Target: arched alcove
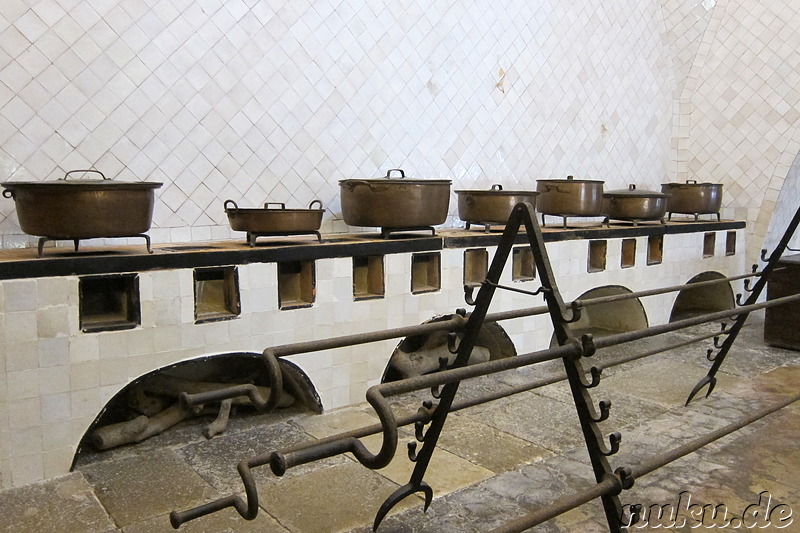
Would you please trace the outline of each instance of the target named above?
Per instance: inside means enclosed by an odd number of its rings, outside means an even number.
[[[456,356],[448,350],[448,331],[438,331],[432,333],[410,336],[402,340],[393,352],[385,369],[382,381],[387,382],[430,373],[439,369],[439,357],[448,357],[450,364]],[[492,322],[483,323],[470,360],[470,364],[508,357],[515,356],[516,352],[515,346],[505,331],[499,324]],[[437,322],[450,319],[453,315],[442,315],[427,321],[425,323]]]
[[[179,424],[194,424],[198,433],[205,433],[208,438],[224,430],[227,425],[228,415],[247,416],[258,414],[257,410],[244,396],[234,400],[230,409],[221,407],[221,402],[212,402],[188,413],[179,406],[180,392],[196,393],[242,384],[255,384],[264,400],[269,396],[270,384],[261,353],[237,352],[204,356],[176,363],[151,371],[130,382],[109,400],[83,435],[73,459],[72,470],[84,455],[90,456],[118,446],[137,443],[156,434],[168,432]],[[289,361],[279,360],[283,384],[282,394],[276,412],[291,408],[292,413],[302,410],[322,413],[322,404],[313,384],[301,369]],[[207,426],[216,420],[222,420],[219,430],[211,431]],[[159,432],[150,434],[156,427]]]
[[[733,292],[729,283],[719,283],[702,287],[691,287],[691,285],[699,282],[726,278],[722,273],[709,271],[694,276],[687,283],[687,288],[681,290],[675,300],[670,317],[670,322],[734,308],[735,302]]]
[[[572,325],[572,330],[577,334],[591,333],[594,337],[599,337],[646,328],[648,324],[647,315],[638,297],[624,300],[588,305],[582,309],[580,319]],[[592,289],[579,296],[578,300],[588,300],[605,297],[632,293],[630,289],[617,285],[610,285]]]

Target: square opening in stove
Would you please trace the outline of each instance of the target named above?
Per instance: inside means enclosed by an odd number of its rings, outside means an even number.
[[[241,312],[238,282],[238,274],[235,266],[221,267],[195,268],[194,273],[195,323],[200,323],[237,318]]]
[[[728,231],[726,237],[726,256],[732,256],[736,254],[736,231]]]
[[[384,259],[382,255],[375,256],[359,256],[353,257],[353,296],[355,300],[361,300],[381,298],[385,296],[384,271]]]
[[[486,278],[488,270],[488,250],[481,248],[479,249],[468,249],[464,251],[464,263],[463,280],[464,284],[473,286],[480,285]]]
[[[79,281],[79,324],[83,332],[94,332],[119,330],[136,328],[141,322],[140,300],[138,275],[134,274],[125,274],[121,275],[81,277]]]
[[[607,240],[595,240],[589,242],[588,272],[598,272],[606,270],[607,245]]]
[[[715,240],[716,235],[713,231],[708,233],[705,233],[703,243],[703,258],[709,258],[714,256],[716,239]]]
[[[315,300],[315,275],[314,262],[309,260],[303,261],[278,262],[278,280],[279,308],[285,310],[312,306]]]
[[[647,265],[653,265],[662,263],[663,259],[663,243],[664,239],[663,235],[653,235],[648,237],[647,260]]]
[[[527,281],[534,280],[536,275],[534,260],[532,250],[528,246],[512,248],[512,281],[522,282]]]
[[[621,268],[630,268],[635,266],[636,246],[636,239],[622,239],[621,256]]]
[[[418,253],[412,255],[411,290],[414,294],[437,291],[441,289],[440,272],[440,253]]]

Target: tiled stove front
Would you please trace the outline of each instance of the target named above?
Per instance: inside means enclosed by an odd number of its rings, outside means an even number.
[[[314,302],[310,305],[281,310],[278,291],[279,264],[271,260],[231,262],[229,253],[218,264],[237,267],[241,313],[234,319],[196,323],[194,269],[191,250],[180,254],[184,267],[132,270],[137,280],[141,323],[130,329],[87,333],[81,328],[79,287],[83,275],[37,276],[35,259],[28,260],[33,277],[19,276],[0,282],[0,371],[0,487],[7,488],[67,473],[83,434],[109,399],[137,377],[175,362],[207,355],[235,352],[261,352],[264,348],[281,344],[416,324],[465,306],[463,293],[465,249],[486,248],[490,262],[495,248],[486,244],[497,238],[473,232],[440,232],[441,237],[403,240],[405,251],[393,251],[388,243],[371,243],[383,255],[384,297],[354,299],[353,254],[325,257],[325,245],[315,244],[286,246],[293,257],[302,258],[304,249],[314,250]],[[713,225],[667,224],[660,263],[652,260],[648,234],[664,230],[626,228],[600,240],[606,243],[605,265],[587,269],[590,244],[598,241],[585,232],[555,231],[546,248],[566,302],[593,288],[614,285],[639,290],[686,283],[701,272],[718,272],[727,276],[745,272],[743,223],[724,223]],[[363,401],[367,388],[380,381],[397,340],[288,357],[308,376],[325,410]],[[519,353],[547,347],[552,332],[547,315],[502,322]],[[416,252],[438,255],[440,289],[416,293],[411,292],[412,258]],[[672,293],[642,300],[649,324],[667,323],[676,295]],[[499,290],[493,302],[492,311],[541,305],[540,299]],[[512,267],[507,265],[501,282],[532,290],[539,286],[536,280],[512,281]],[[177,253],[159,250],[144,262]],[[102,259],[89,256],[95,274]],[[259,253],[264,247],[249,250],[240,253]]]

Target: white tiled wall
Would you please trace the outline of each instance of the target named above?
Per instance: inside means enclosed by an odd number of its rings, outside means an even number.
[[[675,79],[672,54],[664,39],[664,18],[658,2],[582,0],[539,2],[500,0],[495,2],[336,0],[255,1],[122,0],[116,3],[81,0],[4,0],[0,16],[0,181],[58,179],[66,170],[94,166],[119,179],[161,181],[151,235],[156,242],[214,239],[231,236],[221,203],[229,197],[244,206],[257,206],[269,199],[300,207],[319,197],[330,210],[323,229],[341,230],[337,179],[378,176],[393,167],[404,167],[413,177],[453,178],[454,189],[503,183],[509,188],[534,188],[536,178],[558,178],[568,174],[606,180],[612,189],[634,182],[653,189],[667,178]],[[0,201],[0,233],[4,247],[28,245],[32,239],[20,234],[12,200]]]
[[[141,325],[131,330],[89,333],[79,331],[78,277],[0,281],[0,467],[2,487],[16,486],[67,472],[80,439],[105,404],[128,383],[145,373],[188,358],[239,351],[260,353],[263,349],[276,345],[416,324],[465,306],[463,296],[463,249],[441,250],[441,291],[411,295],[411,253],[385,255],[386,295],[382,299],[353,301],[352,258],[321,259],[315,262],[317,297],[312,307],[293,310],[278,310],[276,264],[251,264],[238,266],[242,314],[236,319],[195,325],[192,269],[140,272]],[[647,237],[637,237],[636,268],[620,268],[620,239],[608,240],[607,270],[587,274],[588,241],[582,240],[551,243],[546,247],[563,296],[567,302],[596,287],[619,284],[634,291],[684,283],[702,271],[716,271],[728,275],[744,272],[744,254],[724,255],[725,231],[718,233],[715,257],[702,259],[703,234],[666,235],[664,263],[646,267]],[[326,409],[364,401],[367,388],[379,382],[398,339],[383,342],[287,357],[307,373]],[[519,353],[548,347],[552,331],[547,315],[502,322]],[[542,305],[542,299],[498,290],[490,312]],[[675,293],[642,300],[650,324],[667,322]],[[500,282],[535,291],[539,281],[513,282],[508,265]],[[737,230],[737,241],[743,244],[744,230]]]
[[[676,106],[675,152],[677,178],[722,183],[724,187],[724,216],[748,221],[748,261],[754,262],[769,232],[769,242],[775,243],[798,204],[778,200],[784,190],[790,196],[797,188],[797,174],[789,174],[790,167],[800,151],[798,128],[800,122],[800,58],[796,51],[800,45],[797,29],[800,24],[800,3],[763,0],[719,0],[708,2],[691,1],[692,11],[702,15],[699,3],[710,11],[697,20],[706,26]],[[677,0],[665,3],[677,7]]]

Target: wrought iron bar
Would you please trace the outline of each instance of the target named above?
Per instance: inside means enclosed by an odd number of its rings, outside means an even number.
[[[514,206],[486,276],[487,283],[482,284],[475,300],[475,306],[469,317],[452,366],[456,369],[466,368],[490,305],[496,288],[493,284],[497,284],[510,254],[521,223],[525,223],[534,253],[536,254],[531,231],[533,227],[533,207],[526,202]],[[382,520],[395,505],[408,496],[421,491],[425,497],[424,509],[427,510],[433,498],[433,490],[424,480],[425,475],[459,386],[460,380],[447,382],[439,395],[437,394],[438,403],[433,409],[430,422],[424,432],[419,427],[417,433],[418,441],[423,442],[418,454],[414,448],[409,447],[409,457],[416,463],[408,483],[398,489],[386,499],[377,511],[372,530],[376,530]]]
[[[458,312],[451,319],[453,323],[441,322],[280,346],[264,351],[274,357],[360,344],[420,333],[428,328],[432,331],[449,329],[460,332],[460,342],[451,348],[457,355],[452,367],[433,374],[374,386],[367,391],[367,399],[378,415],[384,440],[378,454],[371,454],[355,436],[340,437],[240,462],[238,468],[244,484],[247,502],[236,496],[230,496],[181,513],[173,512],[171,518],[173,526],[232,505],[244,518],[254,518],[258,510],[258,493],[249,469],[268,463],[276,475],[281,475],[290,467],[349,452],[366,467],[374,469],[387,465],[396,454],[398,435],[398,422],[386,398],[405,392],[435,387],[438,404],[424,402],[418,413],[416,436],[422,447],[419,453],[410,448],[409,458],[416,463],[410,480],[387,499],[377,512],[373,528],[376,529],[387,512],[404,498],[417,492],[425,494],[425,510],[432,502],[433,490],[423,479],[447,416],[453,409],[454,398],[461,380],[557,358],[562,359],[597,484],[613,484],[614,490],[600,495],[611,532],[622,531],[623,516],[618,494],[633,482],[626,469],[612,470],[606,458],[618,450],[621,437],[619,433],[611,433],[607,449],[597,423],[608,418],[610,402],[600,402],[600,414],[596,414],[588,389],[597,384],[600,378],[599,368],[591,368],[592,381],[587,383],[580,359],[594,354],[596,348],[609,346],[736,315],[739,328],[727,336],[724,346],[738,332],[747,313],[756,309],[799,299],[800,294],[761,304],[748,304],[738,309],[724,311],[640,330],[601,337],[596,342],[589,334],[577,339],[570,326],[579,319],[581,307],[603,303],[601,298],[573,302],[571,306],[565,305],[554,278],[542,235],[529,204],[518,204],[513,210],[484,282],[480,286],[473,313]],[[528,309],[528,314],[549,312],[560,348],[465,367],[481,327],[490,316],[487,311],[498,284],[499,278],[521,226],[525,227],[542,286],[546,307]],[[686,285],[643,291],[640,295],[651,295],[686,289]],[[612,301],[640,297],[636,292],[608,298]],[[764,281],[764,275],[754,273],[730,279],[739,279],[760,276],[757,286]],[[727,278],[692,285],[730,282]],[[467,300],[472,303],[470,289],[465,289]],[[199,398],[183,398],[185,404]]]
[[[762,270],[762,274],[756,282],[744,304],[753,304],[758,300],[765,286],[770,274],[776,267],[788,244],[800,224],[800,205],[783,234],[778,244],[766,262],[766,266]],[[740,330],[750,313],[745,312],[738,316],[731,328],[731,332],[726,338],[713,361],[712,365],[707,374],[698,382],[690,393],[686,401],[686,406],[704,387],[708,386],[706,397],[710,395],[716,384],[716,376]],[[762,261],[765,257],[766,250],[762,250]]]
[[[272,471],[279,475],[287,463],[276,458],[319,445],[323,446],[324,453],[320,457],[329,457],[324,445],[337,441],[370,435],[386,430],[381,423],[366,429],[356,430],[272,453],[241,461],[237,467],[245,487],[247,502],[234,494],[185,511],[173,511],[170,516],[171,523],[176,530],[183,523],[229,507],[234,507],[244,519],[254,519],[258,511],[258,495],[250,469],[270,464],[274,456],[277,462]],[[473,378],[522,367],[580,353],[582,349],[578,343],[574,343],[545,350],[458,368],[451,369],[440,372],[377,385],[369,390],[378,390],[387,397],[443,385],[451,381]],[[757,304],[740,309],[723,311],[648,328],[641,333],[629,332],[598,338],[594,343],[600,347],[606,347],[705,323],[717,321],[737,313],[750,312],[771,306],[800,300],[800,293]],[[473,407],[477,403],[469,401],[459,404],[459,408]],[[421,418],[406,418],[408,424],[427,419]],[[309,462],[315,459],[304,453],[304,459]]]
[[[252,386],[241,385],[193,395],[183,394],[180,400],[185,407],[242,396],[247,396],[259,411],[268,412],[274,409],[280,396],[282,377],[276,358],[299,354],[364,344],[408,336],[427,334],[440,331],[455,332],[463,331],[470,314],[463,315],[457,312],[450,319],[422,324],[309,341],[285,344],[265,349],[262,356],[266,366],[268,379],[271,384],[271,396],[264,400]],[[584,308],[594,305],[674,292],[686,289],[688,285],[676,285],[657,289],[574,301],[564,307],[575,309]],[[546,314],[549,308],[545,305],[486,314],[484,322],[495,322]],[[692,289],[762,275],[758,271],[748,274],[717,279],[690,284]],[[510,288],[494,283],[493,288],[512,289],[516,292],[530,293],[519,289]],[[465,292],[470,291],[472,287],[465,287]]]

